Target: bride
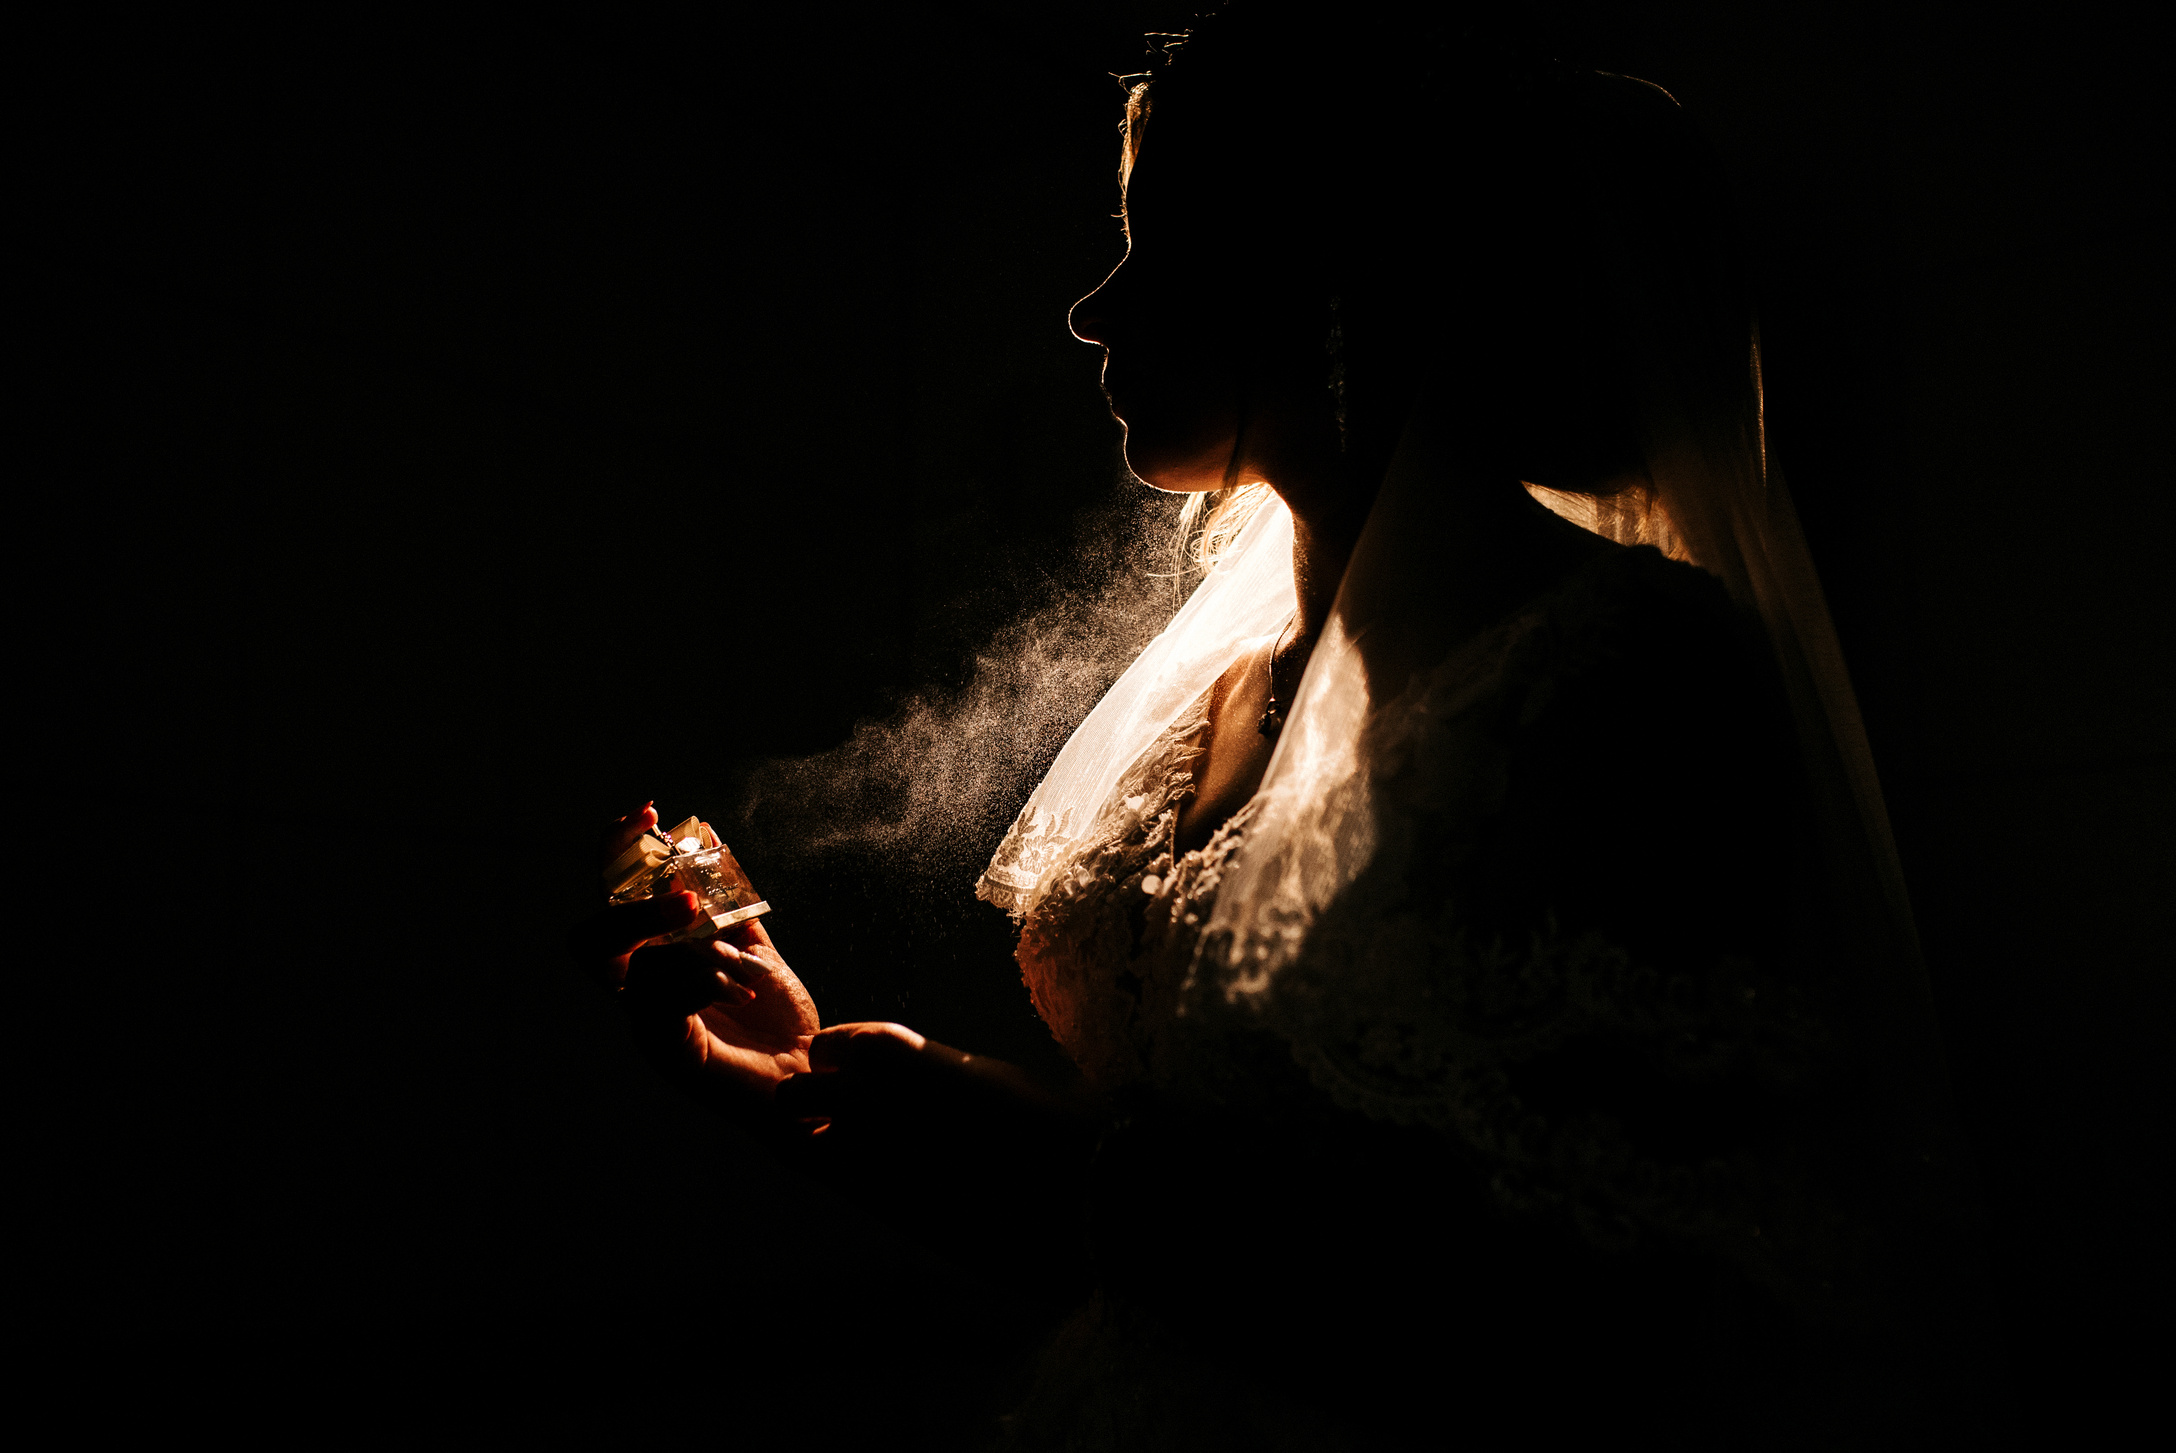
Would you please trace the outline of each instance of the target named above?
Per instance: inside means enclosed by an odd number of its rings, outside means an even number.
[[[1566,68],[1450,29],[1422,34],[1359,6],[1311,16],[1240,3],[1211,18],[1130,91],[1121,167],[1127,256],[1071,314],[1074,333],[1105,350],[1104,383],[1135,475],[1188,495],[1186,555],[1202,583],[1064,748],[978,887],[1019,922],[1021,972],[1080,1081],[1059,1088],[887,1022],[828,1025],[758,921],[697,945],[640,947],[695,920],[686,894],[611,909],[576,935],[656,1063],[813,1166],[889,1203],[942,1204],[933,1232],[1074,1304],[1010,1427],[1021,1447],[1352,1447],[1434,1427],[1427,1440],[1510,1448],[1591,1436],[1759,1446],[1840,1439],[1912,1416],[1952,1242],[1938,1059],[1882,801],[1820,590],[1762,428],[1758,341],[1723,182],[1673,98],[1647,82]],[[647,806],[616,824],[611,856],[657,823]]]

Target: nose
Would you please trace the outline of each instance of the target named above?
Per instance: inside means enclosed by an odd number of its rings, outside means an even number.
[[[1074,337],[1085,343],[1100,345],[1106,342],[1104,321],[1098,303],[1098,294],[1092,293],[1074,305],[1069,314],[1069,328]]]
[[[1089,344],[1108,345],[1112,329],[1113,313],[1113,297],[1120,273],[1124,266],[1123,260],[1098,288],[1077,302],[1069,312],[1069,326],[1073,336]]]

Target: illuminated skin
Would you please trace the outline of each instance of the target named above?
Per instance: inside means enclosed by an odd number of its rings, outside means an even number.
[[[1126,187],[1127,254],[1101,286],[1073,307],[1074,336],[1106,350],[1103,384],[1114,415],[1126,429],[1126,458],[1135,475],[1161,490],[1188,494],[1221,488],[1234,465],[1242,387],[1231,360],[1240,348],[1247,351],[1246,430],[1236,463],[1237,484],[1269,483],[1294,514],[1298,617],[1284,635],[1273,667],[1281,701],[1288,702],[1329,611],[1374,491],[1349,484],[1326,374],[1324,297],[1299,281],[1309,274],[1303,257],[1273,261],[1262,244],[1234,248],[1226,218],[1238,211],[1217,189],[1186,186],[1184,141],[1166,155],[1161,131],[1157,148],[1142,144]],[[1255,729],[1270,701],[1272,666],[1268,646],[1235,662],[1212,691],[1210,744],[1197,770],[1197,792],[1182,806],[1177,843],[1183,851],[1201,846],[1257,790],[1275,743]]]
[[[1282,357],[1253,369],[1240,482],[1269,481],[1293,509],[1300,613],[1280,652],[1276,673],[1288,696],[1327,614],[1373,492],[1346,489],[1335,416],[1322,381],[1322,327],[1313,290],[1247,288],[1277,275],[1271,267],[1238,274],[1198,239],[1212,238],[1198,193],[1173,186],[1167,213],[1157,170],[1136,165],[1127,190],[1128,257],[1070,316],[1076,337],[1106,347],[1105,388],[1127,432],[1127,457],[1136,474],[1161,489],[1190,492],[1219,488],[1231,458],[1238,417],[1236,376],[1223,362],[1237,309],[1250,306],[1247,331],[1283,339]],[[738,1097],[771,1095],[789,1076],[803,1075],[796,1091],[807,1100],[811,1081],[896,1071],[906,1059],[954,1073],[966,1058],[899,1024],[855,1023],[820,1029],[815,1006],[757,920],[733,928],[714,943],[647,950],[636,978],[629,980],[629,953],[645,940],[695,921],[694,895],[680,894],[609,909],[577,934],[577,950],[602,982],[629,985],[630,1015],[647,1055],[676,1078]],[[1274,743],[1254,729],[1270,699],[1267,648],[1234,663],[1212,692],[1212,739],[1195,797],[1182,809],[1181,845],[1198,846],[1256,791]],[[648,805],[614,823],[602,848],[608,862],[658,820]],[[1006,1067],[978,1058],[973,1070],[1003,1078]]]
[[[629,1018],[645,1055],[688,1081],[734,1095],[766,1096],[782,1078],[810,1069],[809,1051],[821,1025],[814,1002],[773,944],[759,918],[731,927],[713,941],[644,952],[641,976],[630,980],[630,955],[646,941],[694,924],[700,912],[695,894],[682,891],[614,907],[575,931],[573,949],[601,982],[626,989],[631,999]],[[610,863],[659,822],[654,806],[648,804],[610,824],[601,848]]]
[[[1257,791],[1275,744],[1256,730],[1274,681],[1287,704],[1328,616],[1374,496],[1390,440],[1345,451],[1326,381],[1327,292],[1298,228],[1236,246],[1229,218],[1245,215],[1244,200],[1198,182],[1218,169],[1190,165],[1184,136],[1165,122],[1139,149],[1126,191],[1127,257],[1070,315],[1075,336],[1106,349],[1104,382],[1134,473],[1157,488],[1180,493],[1214,490],[1225,482],[1239,432],[1241,385],[1236,359],[1246,358],[1246,426],[1237,482],[1269,484],[1293,512],[1297,618],[1279,643],[1236,660],[1212,689],[1208,743],[1177,828],[1180,851],[1201,847]],[[869,1022],[820,1027],[816,1006],[757,920],[731,928],[716,942],[645,949],[630,969],[633,948],[695,921],[694,895],[679,894],[609,909],[575,934],[574,947],[600,981],[622,987],[638,1042],[666,1074],[743,1107],[769,1101],[806,1127],[818,1127],[857,1095],[922,1103],[956,1115],[980,1095],[1017,1105],[1027,1088],[1012,1067],[945,1047],[900,1024]],[[1453,462],[1440,482],[1455,526],[1441,543],[1445,611],[1481,629],[1608,545],[1533,503],[1513,471]],[[613,823],[602,849],[608,862],[658,820],[648,804]],[[1463,425],[1483,439],[1486,420]]]
[[[682,892],[609,908],[570,934],[570,948],[601,983],[620,989],[637,1046],[667,1077],[740,1119],[755,1111],[759,1123],[776,1125],[764,1104],[772,1101],[798,1124],[800,1134],[821,1134],[846,1099],[869,1094],[897,1102],[941,1104],[946,1115],[974,1114],[977,1103],[991,1106],[997,1118],[1017,1124],[1021,1106],[1043,1107],[1048,1099],[1010,1064],[953,1050],[897,1023],[859,1022],[822,1027],[814,1001],[777,949],[759,918],[735,925],[707,943],[642,946],[696,922],[700,912],[695,894]],[[649,804],[610,823],[601,846],[604,861],[611,862],[659,822],[653,804]],[[1051,1126],[1062,1134],[1080,1121],[1064,1107],[1051,1106]]]
[[[1186,133],[1160,121],[1148,128],[1126,186],[1127,255],[1101,286],[1077,304],[1070,315],[1074,336],[1105,349],[1104,385],[1134,474],[1159,489],[1187,494],[1221,488],[1236,464],[1236,484],[1268,483],[1293,515],[1297,617],[1277,643],[1236,660],[1212,690],[1206,752],[1196,765],[1196,792],[1181,808],[1176,845],[1181,852],[1199,848],[1257,792],[1275,745],[1257,729],[1275,681],[1277,699],[1288,706],[1331,608],[1375,494],[1390,440],[1345,452],[1327,379],[1327,289],[1302,229],[1234,229],[1230,219],[1250,215],[1252,200],[1216,186],[1216,164],[1192,165]],[[1444,482],[1459,495],[1465,529],[1443,548],[1447,575],[1464,586],[1475,627],[1593,553],[1600,542],[1535,505],[1513,477],[1475,468]],[[1239,438],[1241,383],[1233,360],[1246,360],[1246,428]],[[1354,455],[1377,462],[1356,468]]]

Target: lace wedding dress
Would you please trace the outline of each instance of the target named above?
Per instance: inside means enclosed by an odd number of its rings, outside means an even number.
[[[1423,828],[1373,862],[1336,905],[1317,945],[1266,999],[1239,992],[1202,947],[1228,870],[1246,850],[1259,802],[1239,811],[1198,851],[1174,852],[1175,827],[1207,735],[1207,695],[1197,698],[1121,778],[1108,811],[1023,917],[1018,957],[1038,1011],[1096,1089],[1224,1108],[1284,1102],[1294,1086],[1259,1075],[1264,1041],[1280,1044],[1317,1093],[1340,1108],[1441,1132],[1547,1196],[1584,1197],[1594,1218],[1721,1231],[1711,1169],[1725,1142],[1703,1143],[1696,1157],[1641,1143],[1611,1090],[1540,1086],[1575,1043],[1609,1041],[1629,1056],[1619,1085],[1728,1085],[1731,1098],[1779,1093],[1803,1073],[1820,1038],[1818,1010],[1784,939],[1796,815],[1782,702],[1760,668],[1760,642],[1712,578],[1641,548],[1606,557],[1440,663],[1391,717],[1398,740],[1371,744],[1378,757],[1403,760],[1398,786]]]
[[[1784,1410],[1821,1396],[1837,1428],[1843,1391],[1934,1377],[1972,1266],[1971,1197],[1948,1121],[1945,1075],[1903,878],[1854,694],[1790,495],[1767,453],[1758,333],[1718,314],[1665,231],[1626,230],[1611,278],[1638,376],[1644,480],[1611,496],[1535,497],[1618,546],[1477,636],[1443,591],[1444,543],[1461,531],[1463,404],[1454,380],[1423,381],[1255,798],[1197,852],[1175,853],[1173,832],[1203,741],[1208,688],[1292,611],[1292,521],[1271,501],[1069,741],[991,862],[979,890],[1021,921],[1021,970],[1053,1032],[1114,1109],[1089,1195],[1101,1294],[1047,1370],[1032,1446],[1223,1446],[1151,1436],[1149,1409],[1223,1408],[1234,1446],[1267,1446],[1308,1423],[1299,1387],[1465,1386],[1503,1418],[1579,1386],[1652,1428],[1690,1407]],[[1296,1444],[1334,1446],[1351,1419]],[[1722,1447],[1774,1442],[1720,1431]]]
[[[1643,547],[1610,553],[1418,676],[1360,737],[1412,830],[1384,843],[1328,909],[1256,901],[1255,919],[1306,916],[1310,944],[1263,991],[1232,970],[1218,908],[1267,804],[1257,797],[1196,851],[1175,852],[1175,828],[1208,734],[1206,693],[1189,703],[1115,783],[1105,808],[1022,911],[1019,962],[1040,1013],[1091,1083],[1121,1109],[1093,1191],[1104,1292],[1069,1328],[1024,1416],[1065,1447],[1208,1446],[1207,1417],[1239,1446],[1335,1446],[1356,1434],[1263,1374],[1277,1356],[1223,1360],[1202,1351],[1245,1338],[1229,1316],[1188,1305],[1208,1285],[1215,1301],[1248,1303],[1252,1279],[1281,1285],[1280,1305],[1240,1319],[1292,1346],[1380,1308],[1346,1267],[1308,1269],[1264,1245],[1262,1223],[1381,1239],[1358,1280],[1435,1288],[1479,1328],[1509,1329],[1551,1282],[1545,1263],[1591,1255],[1647,1267],[1659,1256],[1720,1266],[1779,1305],[1800,1305],[1851,1278],[1850,1218],[1806,1186],[1830,1184],[1812,1099],[1823,1080],[1824,1018],[1805,957],[1787,935],[1804,807],[1791,773],[1788,714],[1757,630],[1712,577]],[[1338,1188],[1357,1179],[1397,1206],[1379,1213]],[[1624,1291],[1595,1292],[1595,1320],[1623,1319]],[[1462,1258],[1491,1263],[1486,1276],[1455,1270]]]

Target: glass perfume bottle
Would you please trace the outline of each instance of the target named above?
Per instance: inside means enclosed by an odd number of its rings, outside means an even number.
[[[608,898],[614,905],[643,900],[664,892],[694,892],[704,916],[686,928],[654,941],[668,944],[703,940],[730,926],[761,916],[770,910],[728,848],[710,825],[692,816],[670,830],[651,829],[605,870]]]

